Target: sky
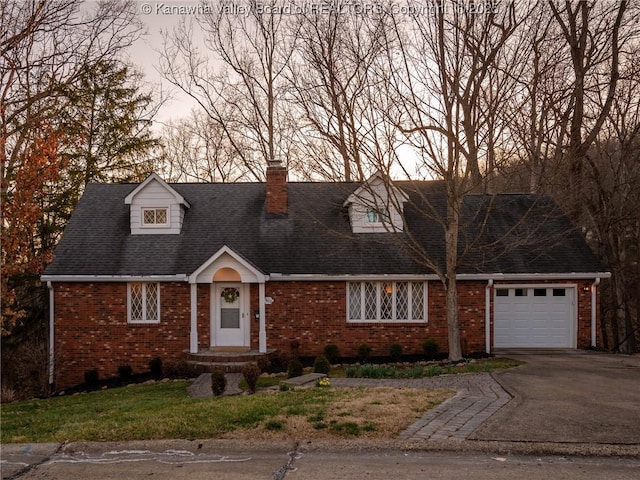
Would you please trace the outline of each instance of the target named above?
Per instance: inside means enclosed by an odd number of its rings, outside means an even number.
[[[147,31],[146,35],[141,38],[129,49],[128,54],[130,60],[134,65],[138,66],[145,75],[146,81],[155,85],[161,85],[163,93],[171,95],[169,99],[161,108],[156,118],[156,123],[160,126],[169,120],[188,116],[191,110],[195,105],[192,99],[166,81],[159,72],[159,52],[162,48],[162,30],[171,30],[185,17],[194,16],[199,6],[199,1],[195,0],[165,1],[145,0],[136,0],[138,11]]]

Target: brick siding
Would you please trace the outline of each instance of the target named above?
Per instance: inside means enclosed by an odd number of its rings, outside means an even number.
[[[106,283],[55,283],[55,356],[56,388],[64,388],[84,382],[84,371],[97,368],[101,378],[116,376],[119,365],[130,365],[135,373],[147,371],[150,358],[159,357],[166,363],[178,361],[189,347],[190,327],[190,285],[186,283],[160,283],[161,320],[159,324],[127,324],[127,283]],[[387,356],[391,344],[399,343],[406,354],[421,353],[424,340],[435,339],[443,352],[448,350],[444,288],[440,282],[432,281],[428,285],[428,319],[427,323],[387,322],[350,323],[346,321],[346,284],[342,282],[267,282],[265,294],[273,299],[273,303],[265,306],[268,348],[290,353],[292,340],[298,341],[300,355],[314,356],[322,353],[328,343],[337,344],[343,356],[356,356],[358,346],[364,342],[372,346],[372,355]],[[459,281],[459,314],[463,354],[485,351],[485,282]],[[590,345],[591,280],[577,283],[578,349]],[[200,349],[210,346],[210,284],[200,284],[198,288],[198,341]],[[251,319],[251,349],[258,349],[259,323]],[[251,312],[258,311],[258,285],[251,285]]]

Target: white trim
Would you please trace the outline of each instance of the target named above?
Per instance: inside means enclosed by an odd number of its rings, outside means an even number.
[[[152,173],[129,194],[125,198],[124,203],[128,205],[132,203],[134,197],[142,190],[152,181],[156,181],[163,187],[175,198],[178,203],[183,205],[188,208],[190,208],[190,204],[174,189],[155,173]]]
[[[49,291],[49,356],[49,367],[48,371],[49,377],[49,385],[53,385],[55,380],[54,373],[54,359],[55,361],[54,352],[55,345],[54,340],[55,331],[54,318],[55,308],[54,304],[55,298],[53,286],[51,282],[47,282],[47,286]]]
[[[265,292],[265,282],[258,283],[259,289],[259,353],[266,353],[267,351],[266,319],[265,314],[265,305],[266,301]]]
[[[140,206],[140,216],[141,220],[140,227],[144,229],[163,228],[165,229],[172,226],[170,225],[171,221],[170,217],[171,215],[170,206]],[[165,210],[165,215],[166,221],[163,223],[146,223],[144,219],[145,210],[154,211],[154,218],[157,218],[157,210]]]
[[[190,284],[190,353],[194,354],[198,352],[198,341],[197,318],[197,284]]]
[[[308,281],[325,281],[346,282],[373,281],[397,280],[398,281],[426,281],[439,280],[439,276],[432,274],[419,275],[417,274],[372,274],[359,275],[343,274],[339,275],[321,274],[292,274],[270,273],[267,280],[274,281],[291,281],[295,282]]]
[[[491,306],[492,304],[491,289],[493,285],[493,279],[489,279],[487,284],[485,288],[485,345],[486,353],[489,354],[491,353]]]
[[[150,281],[162,282],[181,281],[189,281],[216,259],[221,251],[226,251],[248,268],[263,277],[261,281],[376,281],[388,279],[393,279],[411,281],[425,281],[440,280],[436,274],[365,274],[361,275],[343,274],[338,275],[324,274],[289,274],[273,273],[265,275],[240,257],[225,245],[191,275],[185,274],[162,275],[42,275],[39,279],[43,282],[130,282],[137,281],[141,282]],[[466,281],[470,280],[487,281],[491,279],[495,281],[532,280],[580,280],[600,278],[610,278],[611,272],[587,272],[585,273],[512,274],[461,274],[456,276],[457,280]]]
[[[242,278],[242,283],[262,283],[266,281],[268,277],[254,266],[226,245],[224,245],[188,277],[189,283],[209,283],[213,280],[211,278],[207,279],[198,280],[198,276],[203,272],[217,260],[225,254],[229,255],[233,260],[237,262],[257,278],[249,280]]]
[[[591,287],[591,346],[596,348],[597,344],[597,340],[596,327],[597,305],[596,301],[597,299],[596,295],[597,291],[597,288],[600,283],[600,278],[596,278],[593,283]]]
[[[187,281],[189,277],[185,274],[176,274],[174,275],[94,275],[43,275],[39,278],[44,282],[164,282]]]
[[[409,281],[428,281],[441,280],[436,274],[363,274],[359,275],[347,274],[332,275],[330,274],[292,274],[270,273],[267,279],[277,281],[382,281],[388,279],[393,279]],[[577,272],[575,273],[551,273],[503,274],[499,273],[483,274],[460,274],[455,277],[460,281],[486,281],[490,280],[497,281],[516,281],[569,280],[580,280],[600,278],[610,278],[611,272],[587,272],[583,273]]]
[[[127,323],[139,325],[148,324],[159,324],[161,320],[160,282],[127,282]],[[131,285],[134,283],[140,283],[142,290],[142,299],[143,303],[142,306],[144,319],[140,320],[133,320],[131,317]],[[153,320],[147,320],[146,308],[147,300],[147,284],[152,284],[156,285],[157,289],[156,299],[157,319]]]
[[[601,278],[610,278],[611,272],[572,272],[570,273],[529,273],[507,274],[498,273],[488,274],[460,274],[456,276],[457,280],[485,280],[493,279],[494,281],[527,280],[577,280]]]

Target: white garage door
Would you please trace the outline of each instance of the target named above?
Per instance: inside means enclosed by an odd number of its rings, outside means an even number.
[[[532,348],[570,348],[574,346],[573,337],[575,337],[573,325],[573,301],[574,289],[551,285],[547,287],[508,288],[504,287],[496,287],[494,299],[494,347],[499,348],[525,347]]]

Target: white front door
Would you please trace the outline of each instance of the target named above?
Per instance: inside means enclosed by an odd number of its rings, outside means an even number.
[[[214,332],[212,345],[215,347],[245,347],[247,316],[243,306],[246,302],[243,295],[244,291],[243,287],[241,283],[216,283],[214,290],[215,299],[214,303]]]

